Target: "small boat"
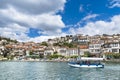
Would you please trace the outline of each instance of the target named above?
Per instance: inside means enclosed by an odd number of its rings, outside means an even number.
[[[104,64],[101,63],[101,61],[105,60],[103,58],[99,58],[87,57],[81,57],[80,60],[69,62],[68,65],[70,65],[72,67],[76,67],[80,68],[78,67],[89,68],[104,68]]]

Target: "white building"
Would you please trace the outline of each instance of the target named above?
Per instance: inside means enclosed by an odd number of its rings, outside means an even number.
[[[57,51],[59,55],[66,56],[66,57],[71,56],[77,56],[78,54],[78,49],[76,48],[71,48],[61,47],[63,48],[58,48]]]
[[[45,48],[44,52],[44,56],[46,56],[53,55],[54,51],[55,50],[49,47],[48,47],[46,48]]]
[[[67,52],[67,48],[63,47],[62,48],[58,48],[57,51],[59,55],[67,56],[68,55]]]
[[[76,48],[70,48],[68,49],[67,50],[67,55],[70,56],[78,56],[78,49]]]
[[[120,43],[118,42],[110,42],[112,43],[107,43],[103,45],[103,49],[104,53],[110,52],[111,53],[120,53]]]
[[[100,44],[94,43],[96,44],[89,44],[89,52],[93,54],[100,54],[101,52],[101,44]]]

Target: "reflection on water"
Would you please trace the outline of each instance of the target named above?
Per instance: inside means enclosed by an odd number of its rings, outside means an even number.
[[[67,65],[67,63],[63,62],[0,62],[0,80],[120,80],[120,64],[116,63],[117,64],[110,63],[105,64],[105,68],[96,68],[92,69],[86,68],[74,68]]]

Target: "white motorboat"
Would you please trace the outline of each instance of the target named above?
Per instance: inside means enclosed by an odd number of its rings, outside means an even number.
[[[105,60],[103,58],[99,58],[87,57],[81,57],[80,60],[76,61],[70,62],[67,64],[70,65],[72,67],[77,67],[90,68],[104,68],[104,64],[101,63],[101,61]]]

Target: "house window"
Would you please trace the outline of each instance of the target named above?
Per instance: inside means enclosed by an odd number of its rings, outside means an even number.
[[[60,50],[60,53],[66,53],[66,50]]]
[[[100,52],[100,49],[96,49],[95,52]]]
[[[117,49],[112,49],[113,54],[115,52],[117,52]]]
[[[119,44],[116,43],[112,44],[112,47],[118,47],[118,45]]]
[[[93,48],[92,50],[91,48],[91,52],[94,52]]]
[[[115,45],[114,43],[115,47],[119,47],[118,46],[117,42]]]
[[[88,46],[91,48],[94,48],[94,46],[92,45]]]
[[[95,45],[96,48],[99,48],[101,46],[99,45]]]

